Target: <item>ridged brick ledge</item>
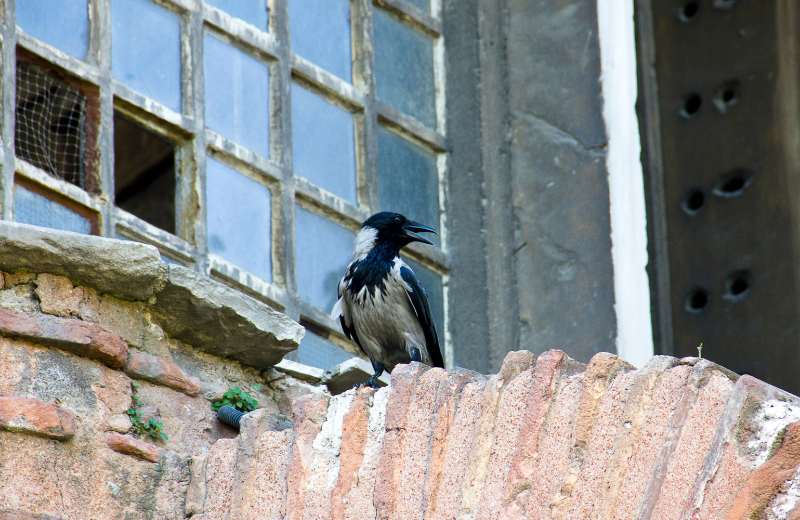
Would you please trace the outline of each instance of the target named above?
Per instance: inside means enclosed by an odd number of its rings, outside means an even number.
[[[608,353],[597,354],[587,366],[577,363],[560,351],[548,351],[535,360],[530,352],[509,353],[499,374],[487,377],[463,370],[446,371],[417,364],[398,366],[388,389],[351,391],[333,397],[314,393],[301,396],[292,403],[294,428],[271,432],[257,416],[245,424],[239,438],[218,440],[208,453],[193,459],[186,508],[195,520],[240,518],[425,519],[626,519],[799,518],[800,400],[749,376],[740,377],[704,359],[656,357],[638,371]]]

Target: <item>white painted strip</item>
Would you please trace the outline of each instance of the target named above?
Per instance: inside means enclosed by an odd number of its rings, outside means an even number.
[[[607,164],[609,185],[611,234],[617,328],[617,352],[621,358],[638,367],[642,367],[654,354],[651,322],[649,281],[645,268],[647,261],[646,220],[643,175],[640,159],[640,139],[635,107],[637,92],[636,63],[633,17],[633,0],[598,0],[597,4],[601,63],[601,81],[604,103],[603,112],[608,138]]]

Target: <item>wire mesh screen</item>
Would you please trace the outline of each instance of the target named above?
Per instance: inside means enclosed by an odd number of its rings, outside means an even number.
[[[85,96],[78,89],[47,74],[44,69],[24,62],[17,62],[16,101],[15,154],[20,158],[46,171],[55,176],[82,188],[84,187],[84,168],[83,163],[85,138],[84,121]]]

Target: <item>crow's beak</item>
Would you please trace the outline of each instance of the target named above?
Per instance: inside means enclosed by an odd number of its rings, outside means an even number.
[[[416,241],[431,245],[434,243],[416,233],[421,232],[425,232],[439,234],[433,228],[413,221],[407,221],[403,226],[403,230],[406,237],[410,238],[412,242]]]

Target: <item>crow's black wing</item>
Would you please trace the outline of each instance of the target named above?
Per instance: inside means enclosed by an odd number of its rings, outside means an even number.
[[[436,328],[432,318],[428,299],[424,289],[412,270],[406,266],[402,266],[400,270],[401,277],[408,285],[411,289],[407,293],[424,333],[428,353],[434,366],[444,368],[443,358],[440,350]]]

